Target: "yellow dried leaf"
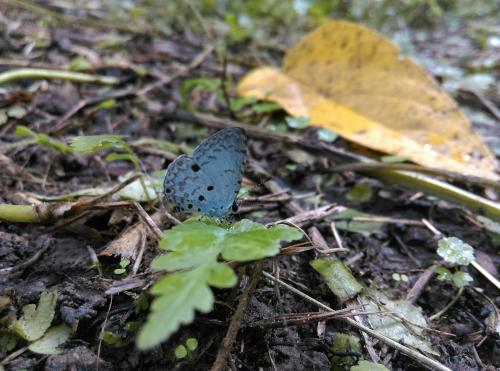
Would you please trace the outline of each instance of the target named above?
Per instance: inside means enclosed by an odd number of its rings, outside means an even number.
[[[250,97],[277,102],[293,116],[308,116],[313,124],[333,130],[347,139],[378,151],[406,157],[422,165],[493,179],[500,179],[495,173],[496,159],[477,134],[472,131],[470,124],[453,99],[448,96],[432,78],[427,74],[410,58],[401,56],[398,48],[383,36],[363,26],[344,21],[330,21],[313,31],[287,52],[283,65],[283,70],[267,67],[257,69],[248,74],[240,83],[238,90],[242,96]]]

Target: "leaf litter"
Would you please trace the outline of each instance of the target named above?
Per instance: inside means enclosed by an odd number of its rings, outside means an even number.
[[[126,12],[119,5],[97,14],[80,8],[78,27],[70,8],[47,5],[60,15],[58,27],[49,33],[45,22],[8,28],[9,46],[0,64],[3,71],[23,67],[24,60],[60,71],[60,65],[121,80],[120,86],[103,86],[98,78],[92,83],[59,82],[53,79],[34,81],[27,74],[0,87],[0,151],[9,165],[0,173],[1,203],[43,205],[32,196],[38,193],[48,203],[69,199],[87,202],[85,212],[68,215],[53,226],[0,222],[0,304],[0,318],[18,318],[20,331],[35,340],[13,339],[10,330],[0,327],[0,360],[27,344],[28,350],[5,363],[6,369],[33,369],[39,366],[68,368],[99,363],[102,369],[172,368],[209,369],[244,294],[255,259],[275,256],[263,261],[264,269],[311,296],[340,309],[343,305],[327,290],[351,281],[357,288],[345,300],[353,300],[357,292],[376,313],[366,315],[373,330],[426,354],[450,368],[479,368],[477,359],[492,366],[498,317],[496,290],[473,270],[450,272],[451,280],[431,279],[422,289],[413,305],[402,298],[420,282],[421,273],[439,260],[437,241],[420,220],[424,219],[449,236],[456,236],[495,263],[496,220],[479,217],[447,203],[399,188],[397,184],[374,182],[367,174],[331,173],[327,170],[340,161],[310,150],[327,144],[351,153],[366,152],[345,138],[394,156],[390,161],[417,163],[494,178],[491,154],[470,130],[468,122],[434,80],[379,35],[359,25],[335,22],[345,29],[337,35],[348,44],[350,63],[336,64],[338,73],[332,76],[320,58],[333,58],[335,49],[322,50],[315,35],[294,47],[294,40],[311,30],[311,25],[280,28],[288,18],[269,13],[277,29],[262,40],[263,16],[251,16],[257,6],[244,8],[248,15],[223,23],[201,4],[202,14],[219,33],[229,24],[228,64],[220,63],[216,56],[203,53],[204,45],[191,38],[185,6],[175,9],[180,18],[167,23],[169,3],[149,12],[137,4]],[[238,226],[231,234],[220,225],[175,226],[159,202],[148,200],[157,190],[162,176],[136,181],[124,192],[96,202],[131,172],[164,170],[179,148],[186,153],[208,134],[204,127],[171,117],[185,108],[208,111],[220,118],[231,118],[267,129],[265,136],[249,134],[252,165],[246,172],[245,187],[260,204],[251,206],[255,212],[235,216]],[[237,334],[239,345],[228,350],[236,366],[245,370],[274,365],[281,369],[330,369],[339,360],[331,347],[345,335],[359,339],[361,356],[340,355],[340,359],[353,361],[352,369],[422,367],[422,359],[393,350],[342,320],[265,329],[245,327],[246,323],[288,314],[300,319],[318,311],[318,306],[262,280],[251,296]],[[281,64],[283,44],[293,47],[284,64],[287,79],[293,77],[296,88],[313,83],[328,100],[326,113],[333,106],[337,115],[318,117],[302,108],[297,114],[284,102],[269,103],[236,96],[233,86],[252,67]],[[332,202],[351,207],[346,213],[315,219],[314,227],[301,220],[301,226],[314,243],[314,249],[300,242],[278,243],[291,235],[279,226],[274,230],[255,226],[293,216],[289,204],[297,203],[307,211]],[[434,25],[440,37],[439,49],[433,49],[433,36],[410,35],[420,52],[429,53],[431,62],[457,53],[473,54],[487,71],[488,50],[456,49],[442,24]],[[447,89],[474,90],[466,96],[460,90],[450,91],[460,105],[492,118],[491,102],[495,102],[486,78],[479,84],[444,84]],[[382,52],[376,61],[361,53],[355,61],[355,41],[346,30],[363,30]],[[363,125],[388,124],[373,138],[360,131],[348,134],[331,124],[332,117]],[[161,243],[167,254],[161,255],[149,221],[125,200],[137,200],[171,239]],[[6,2],[0,6],[6,22],[26,22],[22,15],[41,20],[36,11]],[[329,265],[321,271],[339,279],[324,279],[309,265],[340,245],[345,250],[332,253],[344,269]],[[148,305],[152,305],[150,326],[155,336],[140,340],[145,348],[170,336],[161,347],[139,353],[135,344],[148,316]],[[258,166],[282,184],[284,201],[265,201],[269,193]],[[390,75],[377,69],[386,62],[396,71],[402,61],[407,77],[395,81],[401,94],[395,97]],[[463,294],[440,319],[429,324],[426,319],[454,299],[453,281],[464,285]],[[95,138],[91,155],[75,155],[69,145],[76,138]],[[313,141],[308,150],[273,138],[271,130]],[[415,105],[449,110],[436,122],[432,113],[426,125],[415,128],[423,113]],[[190,254],[175,242],[182,227],[191,231],[197,244]],[[175,349],[195,337],[200,346],[183,359],[176,358]],[[486,142],[494,144],[494,131],[479,125]],[[52,236],[52,243],[41,250],[40,232]],[[440,332],[466,335],[477,349],[477,356],[463,336],[444,336]],[[113,273],[127,257],[131,262],[119,276]],[[307,47],[318,48],[318,61],[301,48]],[[43,305],[52,289],[60,299]],[[18,125],[26,127],[24,139],[14,135]],[[313,78],[316,70],[336,83]],[[275,233],[270,244],[262,242],[266,233]],[[241,41],[255,43],[251,48],[237,48]],[[320,125],[333,131],[319,133],[313,125]],[[112,300],[103,293],[116,285]],[[468,36],[459,31],[459,37],[470,47]],[[21,308],[30,305],[28,322]],[[155,138],[142,145],[133,145],[144,138]],[[443,119],[457,131],[454,138]],[[160,20],[144,21],[160,14],[166,15]],[[438,70],[429,69],[436,78],[443,78]],[[99,23],[101,15],[115,21]],[[456,57],[448,65],[462,66]],[[383,133],[396,141],[378,139]],[[296,119],[286,118],[281,106]],[[262,27],[249,31],[253,21]],[[155,299],[145,292],[151,285]],[[349,19],[364,13],[358,8]],[[408,280],[394,281],[395,273]],[[120,339],[115,345],[103,339]],[[299,197],[314,191],[315,197]],[[150,271],[152,266],[169,271]],[[162,312],[175,315],[166,320]],[[284,77],[275,69],[272,76]],[[131,15],[135,20],[119,21]],[[371,99],[358,99],[366,93]]]

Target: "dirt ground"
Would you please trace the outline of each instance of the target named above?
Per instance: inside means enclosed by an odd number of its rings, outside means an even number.
[[[39,2],[56,13],[100,21],[73,23],[72,18],[56,17],[9,1],[0,5],[2,32],[0,40],[0,72],[23,67],[60,68],[76,63],[91,62],[87,72],[120,79],[118,86],[47,79],[22,79],[0,87],[0,109],[6,110],[16,105],[23,113],[10,116],[0,126],[0,204],[26,204],[37,201],[32,194],[59,196],[83,189],[115,185],[135,167],[128,161],[105,161],[106,152],[81,157],[38,144],[17,143],[24,138],[15,135],[17,124],[66,143],[74,135],[124,134],[148,173],[167,168],[179,148],[158,147],[146,138],[194,146],[213,131],[214,123],[197,116],[184,121],[183,81],[199,77],[219,79],[225,73],[236,83],[248,70],[260,64],[257,56],[242,43],[232,45],[225,67],[214,52],[203,54],[207,43],[187,28],[167,36],[144,31],[114,19],[104,25],[109,10],[96,1],[94,9],[80,10],[57,5],[55,1]],[[55,220],[45,223],[0,223],[0,297],[9,302],[0,306],[0,327],[19,315],[24,304],[37,303],[41,293],[50,288],[58,292],[54,324],[67,324],[73,332],[62,354],[42,355],[26,350],[13,357],[13,353],[27,345],[20,340],[14,349],[0,348],[0,360],[7,359],[5,370],[193,370],[210,369],[255,264],[248,264],[240,271],[243,277],[236,290],[216,290],[216,303],[212,313],[198,315],[193,323],[183,327],[168,341],[149,351],[137,351],[134,332],[126,324],[142,325],[148,312],[138,309],[138,300],[151,300],[146,290],[156,277],[148,265],[161,252],[150,235],[135,278],[141,284],[113,295],[105,294],[126,276],[114,274],[121,257],[100,255],[110,243],[141,220],[135,207],[109,198],[110,207],[92,208],[75,220]],[[365,286],[379,288],[394,298],[405,298],[420,277],[441,258],[436,254],[437,238],[425,225],[404,222],[427,220],[444,235],[457,237],[476,248],[476,259],[495,276],[499,261],[498,244],[472,213],[455,205],[354,172],[330,173],[328,168],[341,163],[285,141],[280,142],[248,132],[250,164],[246,169],[244,185],[251,190],[235,218],[267,223],[294,216],[288,201],[263,202],[262,196],[274,193],[266,181],[270,180],[293,196],[310,195],[294,201],[306,211],[331,202],[390,220],[368,236],[339,228],[340,239],[349,252],[338,255]],[[262,277],[251,297],[226,365],[233,370],[330,370],[333,341],[338,333],[354,334],[364,343],[361,333],[342,319],[307,322],[297,325],[282,324],[272,329],[252,324],[280,315],[318,312],[318,307],[284,288],[279,289]],[[468,269],[474,280],[445,314],[429,325],[434,331],[428,333],[439,362],[453,370],[492,370],[500,365],[500,336],[487,321],[500,305],[498,289],[474,269]],[[473,27],[468,22],[464,28],[433,24],[433,32],[411,34],[410,41],[430,73],[443,82],[451,81],[441,66],[467,66],[489,58],[499,67],[499,46],[478,50],[474,36],[461,31]],[[342,306],[309,262],[320,255],[314,249],[263,261],[263,271],[278,272],[281,279],[335,309]],[[492,110],[500,103],[499,96],[488,90],[479,94],[474,88],[456,88],[454,96],[472,117],[473,125],[499,156],[500,125]],[[427,318],[450,303],[457,290],[449,283],[432,278],[414,301]],[[378,340],[367,337],[380,363],[393,370],[420,370],[422,364]],[[223,122],[232,117],[223,100],[211,91],[190,91],[189,96],[192,111],[209,112]],[[175,359],[174,348],[193,336],[200,344],[189,360]],[[358,183],[368,183],[374,194],[368,202],[358,203],[348,197],[349,191]],[[313,224],[331,248],[337,246],[328,215]],[[265,50],[265,59],[279,65],[283,54],[282,45],[259,46]],[[260,116],[261,126],[284,119],[282,111]],[[119,345],[100,340],[103,329],[120,337]],[[291,150],[307,151],[314,160],[301,163]],[[165,204],[142,204],[149,214],[164,210]],[[359,151],[340,138],[333,145],[346,151]],[[313,142],[318,141],[314,127],[300,133]],[[173,225],[163,217],[156,221],[164,231]],[[405,274],[409,280],[397,282],[393,273]],[[255,117],[235,118],[256,125]],[[371,360],[365,346],[359,357]],[[100,271],[95,266],[95,254],[99,255]],[[481,193],[480,187],[469,187],[469,191]],[[104,101],[110,106],[95,108]],[[311,225],[302,225],[310,233]]]

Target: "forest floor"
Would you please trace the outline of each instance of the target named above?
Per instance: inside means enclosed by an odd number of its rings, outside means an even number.
[[[405,299],[442,260],[436,253],[438,239],[431,226],[444,235],[455,236],[474,247],[477,261],[494,275],[499,264],[498,241],[471,212],[441,200],[352,171],[333,173],[328,169],[341,163],[286,140],[287,135],[300,133],[312,148],[319,140],[313,127],[298,131],[287,127],[278,141],[270,128],[285,123],[283,111],[233,116],[226,103],[236,97],[233,86],[222,90],[214,81],[238,82],[249,70],[263,64],[280,65],[284,50],[300,35],[288,35],[258,43],[239,41],[228,47],[226,64],[220,59],[220,49],[210,48],[210,38],[187,27],[182,31],[154,32],[146,29],[146,20],[137,27],[109,15],[109,9],[98,5],[84,10],[67,7],[26,7],[27,2],[8,1],[0,4],[0,72],[27,67],[51,70],[68,68],[118,79],[120,84],[25,78],[0,86],[0,204],[41,204],[38,195],[60,197],[82,190],[114,187],[136,170],[130,161],[106,161],[106,150],[83,156],[67,152],[50,140],[66,144],[77,135],[122,134],[140,159],[143,172],[150,174],[163,169],[188,146],[193,147],[215,130],[236,121],[246,125],[259,125],[260,131],[247,130],[249,161],[243,185],[248,192],[235,219],[248,218],[263,224],[281,220],[332,203],[367,213],[372,221],[358,220],[356,226],[343,222],[333,233],[334,215],[323,215],[311,225],[302,225],[317,246],[338,247],[339,242],[348,252],[337,254],[364,286],[378,288],[394,299]],[[64,353],[46,356],[27,351],[12,354],[24,346],[20,339],[13,349],[0,341],[0,361],[6,370],[35,369],[59,370],[74,369],[126,370],[169,369],[204,370],[211,367],[254,266],[248,263],[236,290],[217,290],[214,311],[198,316],[160,346],[148,351],[137,351],[134,332],[127,323],[142,325],[147,315],[136,303],[155,278],[149,267],[152,259],[160,253],[155,239],[148,234],[139,266],[128,265],[125,275],[115,271],[129,252],[109,251],[110,244],[143,220],[134,205],[109,196],[76,217],[37,223],[0,222],[0,327],[21,314],[23,305],[37,303],[42,293],[55,288],[58,296],[53,324],[67,324],[74,332],[64,346]],[[422,364],[379,340],[366,337],[343,319],[307,321],[293,325],[281,320],[275,327],[257,326],[258,321],[283,315],[317,313],[319,307],[283,287],[278,289],[270,280],[261,279],[252,294],[227,362],[232,370],[330,370],[333,355],[332,346],[337,333],[356,334],[367,347],[359,354],[343,354],[377,361],[390,369],[422,369]],[[485,29],[492,17],[429,25],[425,32],[404,27],[398,33],[423,65],[454,96],[498,158],[500,154],[499,97],[493,86],[498,79],[493,67],[500,64],[500,40],[490,37]],[[453,370],[495,369],[500,363],[500,336],[490,321],[500,303],[499,290],[474,269],[468,269],[473,279],[446,313],[429,323],[428,336],[439,362]],[[316,248],[264,260],[263,269],[312,297],[337,309],[342,306],[309,262],[320,255]],[[427,319],[448,304],[458,291],[450,282],[437,280],[434,275],[412,299]],[[163,231],[173,227],[164,216],[165,204],[159,201],[142,204]],[[173,349],[193,336],[200,345],[187,361],[176,359]],[[45,139],[16,136],[16,127],[23,124],[35,133],[49,135],[49,145]],[[362,202],[351,194],[354,185],[368,184],[372,196]],[[347,152],[363,151],[340,138],[333,145]],[[112,292],[128,273],[135,286]],[[475,186],[468,190],[485,194]],[[217,28],[210,37],[218,38]],[[0,330],[4,340],[7,330]]]

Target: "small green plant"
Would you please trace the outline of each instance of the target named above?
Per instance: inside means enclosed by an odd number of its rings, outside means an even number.
[[[101,150],[112,150],[113,152],[107,155],[105,159],[108,161],[115,161],[119,160],[130,161],[134,166],[137,173],[142,173],[141,163],[139,158],[130,146],[124,139],[124,135],[116,135],[104,134],[106,135],[82,136],[73,137],[70,144],[73,151],[77,154],[84,155],[88,155]],[[146,185],[142,175],[139,179],[140,182],[147,200],[153,200]]]
[[[444,267],[437,267],[436,272],[440,281],[449,281],[456,287],[460,289],[468,285],[473,280],[469,273],[461,270],[460,266],[464,267],[470,264],[474,259],[474,250],[472,246],[455,237],[450,237],[446,238],[442,238],[438,243],[437,253],[448,263],[453,266],[452,270]]]
[[[392,279],[398,283],[407,283],[409,280],[408,276],[406,274],[394,273],[392,275]]]
[[[150,313],[138,336],[137,345],[142,349],[150,348],[165,340],[183,324],[187,324],[193,321],[196,310],[206,313],[212,310],[214,302],[214,296],[210,287],[223,288],[233,287],[237,282],[237,277],[232,268],[220,260],[245,262],[273,256],[280,252],[280,241],[293,241],[301,238],[303,234],[294,228],[284,225],[278,225],[267,228],[260,224],[247,220],[243,220],[232,225],[223,225],[212,219],[205,219],[202,223],[195,217],[165,232],[159,246],[170,253],[157,257],[152,263],[152,268],[157,271],[170,272],[158,280],[151,290],[152,294],[156,296],[151,305]]]
[[[115,274],[120,275],[126,273],[126,267],[131,263],[129,259],[124,258],[120,260],[119,266],[121,267],[116,269],[112,272]]]
[[[183,359],[187,357],[189,359],[191,358],[193,353],[198,347],[198,342],[196,338],[188,338],[185,343],[180,345],[176,347],[175,351],[175,355],[177,359]]]
[[[297,117],[286,117],[285,120],[288,126],[289,127],[295,129],[302,129],[307,128],[310,124],[310,118],[305,116],[299,116]]]
[[[467,286],[474,280],[469,273],[463,270],[463,269],[475,260],[473,247],[459,239],[455,237],[445,237],[438,241],[438,247],[437,252],[446,262],[452,266],[450,269],[442,266],[437,268],[438,280],[451,282],[458,290],[454,298],[441,310],[437,313],[428,318],[430,320],[434,320],[438,318],[443,314],[456,302],[463,292],[465,287]]]
[[[62,142],[54,139],[45,134],[40,134],[36,133],[27,127],[22,125],[18,125],[15,132],[17,136],[30,138],[31,139],[24,144],[37,144],[49,149],[55,150],[62,153],[72,153],[73,149]]]

